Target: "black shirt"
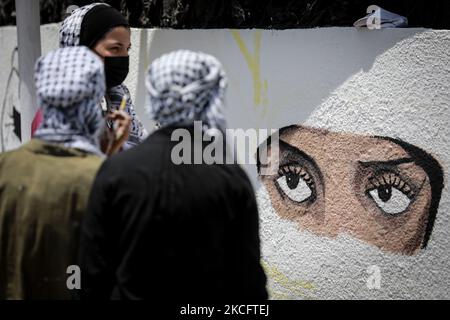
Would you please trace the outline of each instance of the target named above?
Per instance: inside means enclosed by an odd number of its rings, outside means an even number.
[[[260,263],[260,248],[258,214],[254,193],[248,177],[238,165],[216,164],[174,164],[171,160],[171,150],[179,142],[171,141],[171,134],[174,128],[166,128],[157,131],[146,139],[141,145],[112,157],[104,162],[94,182],[82,230],[80,261],[82,272],[82,298],[144,299],[148,298],[177,300],[266,299],[266,277]]]

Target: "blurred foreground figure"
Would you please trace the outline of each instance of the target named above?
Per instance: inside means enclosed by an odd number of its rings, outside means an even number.
[[[82,229],[81,250],[82,286],[82,298],[117,299],[163,299],[191,301],[218,300],[228,298],[258,300],[267,298],[266,277],[260,264],[260,249],[257,205],[250,181],[242,169],[236,164],[207,164],[203,161],[199,164],[179,163],[174,147],[179,143],[170,139],[179,132],[193,136],[212,129],[222,133],[225,129],[225,120],[223,114],[223,103],[226,87],[226,78],[220,62],[209,55],[187,51],[175,51],[154,61],[149,70],[146,81],[150,102],[148,110],[152,119],[157,121],[159,128],[140,145],[130,150],[109,158],[102,166],[93,185],[86,218]],[[190,157],[197,147],[204,150],[205,145],[189,139],[183,154]],[[199,127],[193,123],[197,120],[202,122]]]
[[[0,299],[70,299],[72,295],[66,284],[68,266],[76,264],[81,220],[84,214],[91,185],[103,158],[99,146],[98,137],[105,122],[98,104],[105,92],[105,81],[103,64],[100,58],[85,47],[73,47],[55,50],[40,58],[36,64],[35,76],[38,102],[43,111],[43,122],[33,139],[16,150],[0,154]]]

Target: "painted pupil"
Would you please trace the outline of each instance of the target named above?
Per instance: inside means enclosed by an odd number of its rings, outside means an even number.
[[[294,174],[290,173],[286,175],[286,180],[287,184],[290,189],[295,189],[298,185],[300,176],[298,174]]]
[[[384,202],[386,202],[391,198],[392,194],[392,187],[388,186],[381,186],[377,188],[378,195],[380,199]]]

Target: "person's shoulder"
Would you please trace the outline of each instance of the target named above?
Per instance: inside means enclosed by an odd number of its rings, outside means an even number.
[[[14,163],[15,161],[12,159],[16,157],[15,156],[17,152],[17,150],[12,150],[14,151],[8,151],[0,153],[0,176],[3,172],[4,173],[8,170],[4,168],[6,167],[7,168],[8,167],[10,163]]]
[[[147,141],[150,137],[145,140],[139,144],[129,149],[122,151],[118,153],[114,154],[105,160],[102,166],[104,170],[115,171],[120,172],[118,171],[130,170],[137,165],[141,163],[146,163],[151,162],[152,156],[156,152],[157,146],[153,143]]]
[[[105,158],[102,157],[97,155],[89,154],[84,157],[81,166],[83,166],[91,170],[95,170],[94,171],[98,170],[100,166],[101,166],[105,159]]]
[[[0,162],[13,161],[18,158],[23,158],[23,154],[25,150],[24,150],[23,146],[18,147],[18,148],[6,151],[0,153]]]
[[[8,159],[12,156],[18,151],[16,150],[11,150],[9,151],[5,151],[0,153],[0,161],[4,161]]]
[[[230,164],[225,163],[223,164],[216,164],[217,167],[223,169],[221,170],[225,170],[231,174],[239,176],[239,177],[244,179],[248,179],[248,177],[244,169],[238,164],[234,163],[230,163]]]
[[[245,170],[238,164],[217,164],[212,167],[213,169],[222,171],[224,173],[229,185],[233,186],[233,189],[250,189],[252,188],[250,179]]]

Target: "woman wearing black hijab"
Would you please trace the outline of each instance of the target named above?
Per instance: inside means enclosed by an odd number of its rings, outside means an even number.
[[[144,140],[147,135],[147,133],[136,113],[131,99],[129,90],[123,83],[128,73],[129,67],[129,57],[128,52],[131,46],[129,24],[119,11],[108,5],[103,3],[96,3],[77,8],[63,22],[60,31],[60,47],[77,46],[85,46],[89,48],[101,57],[104,63],[107,90],[102,104],[102,108],[105,113],[112,112],[111,120],[121,119],[118,111],[123,99],[125,98],[125,106],[124,110],[131,118],[131,124],[129,130],[129,134],[123,137],[128,139],[123,146],[123,149],[128,149],[138,144]],[[118,150],[114,146],[123,145],[119,142],[115,142],[113,147],[106,152],[104,147],[105,153],[110,154]],[[37,115],[34,122],[33,127],[37,128],[36,122],[40,122]],[[108,126],[113,127],[112,121],[108,121]]]

